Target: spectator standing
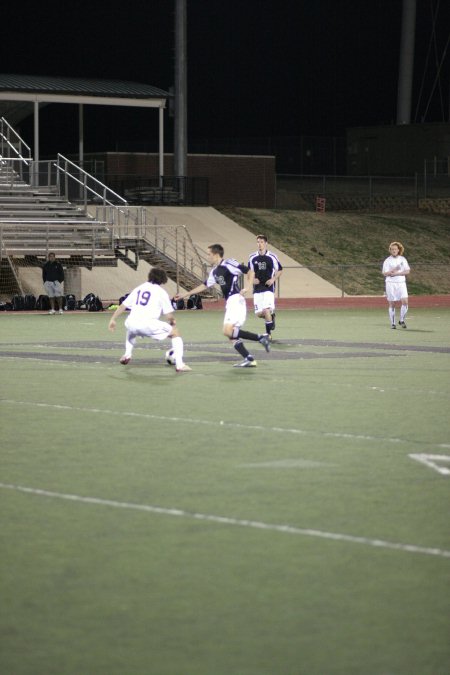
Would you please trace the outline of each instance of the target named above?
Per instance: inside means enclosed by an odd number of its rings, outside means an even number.
[[[392,329],[396,329],[396,303],[401,303],[399,324],[402,328],[406,329],[405,317],[408,310],[408,294],[406,282],[406,276],[410,273],[410,268],[406,259],[403,255],[404,247],[400,242],[394,241],[389,246],[389,250],[390,256],[383,262],[382,273],[385,278],[386,297],[389,304],[389,316]]]
[[[281,276],[283,268],[280,262],[275,254],[268,250],[266,235],[259,234],[256,239],[257,243],[257,251],[251,254],[248,261],[249,271],[249,282],[253,290],[253,298],[255,315],[264,319],[265,323],[265,331],[271,340],[271,334],[275,327],[275,287],[277,279]]]
[[[56,301],[58,305],[59,314],[63,314],[63,292],[62,285],[64,281],[64,271],[62,265],[56,260],[55,253],[49,252],[47,260],[43,267],[42,271],[43,283],[45,291],[49,298],[51,309],[49,310],[49,314],[55,314],[56,307],[55,302]]]

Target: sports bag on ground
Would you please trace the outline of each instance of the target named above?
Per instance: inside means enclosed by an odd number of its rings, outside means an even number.
[[[191,309],[198,310],[203,309],[201,296],[197,294],[193,294],[195,295],[191,295],[187,301],[187,309]]]
[[[36,309],[38,310],[45,311],[50,310],[51,305],[50,304],[50,300],[48,296],[46,295],[39,295],[39,296],[36,303]]]
[[[73,294],[67,294],[65,298],[65,310],[68,311],[72,311],[76,309],[77,305],[76,296]]]
[[[24,309],[28,311],[35,310],[36,308],[36,298],[34,294],[26,294],[24,297]]]
[[[176,310],[184,310],[185,308],[185,303],[184,299],[175,300],[175,298],[172,298],[171,301],[172,307]]]
[[[13,307],[13,311],[20,311],[24,310],[24,297],[20,295],[14,295],[11,300]]]
[[[103,304],[99,297],[92,293],[90,293],[84,298],[83,303],[85,306],[87,311],[103,311]]]

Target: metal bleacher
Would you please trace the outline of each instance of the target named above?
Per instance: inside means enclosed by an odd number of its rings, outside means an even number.
[[[21,291],[17,268],[23,265],[42,266],[50,251],[54,252],[65,266],[84,266],[90,269],[95,266],[117,266],[119,259],[136,270],[140,259],[164,268],[169,277],[185,288],[192,288],[205,278],[206,254],[198,249],[184,226],[171,226],[161,222],[155,217],[148,223],[148,209],[144,206],[130,206],[125,199],[61,154],[56,159],[36,162],[32,160],[30,149],[5,119],[0,118],[0,265],[5,277],[16,280],[15,286]]]

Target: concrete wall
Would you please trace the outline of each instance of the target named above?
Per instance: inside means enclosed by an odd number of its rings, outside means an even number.
[[[148,273],[151,268],[147,262],[140,260],[137,271],[132,269],[119,260],[117,267],[95,267],[91,270],[83,268],[65,268],[64,294],[73,293],[79,301],[91,292],[97,295],[104,301],[115,301],[138,285],[147,280]],[[25,293],[33,293],[37,297],[41,294],[45,294],[42,281],[42,271],[40,267],[18,267],[19,277]],[[170,279],[164,287],[171,297],[176,294],[176,284]],[[64,265],[64,259],[60,258],[60,262]]]

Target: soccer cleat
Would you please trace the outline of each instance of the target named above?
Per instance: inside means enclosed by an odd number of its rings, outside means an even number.
[[[407,327],[405,322],[403,321],[399,321],[399,326],[400,326],[404,329],[408,328]]]
[[[55,314],[55,310],[54,309],[50,309],[48,313],[48,314],[52,315]]]
[[[59,311],[60,316],[61,315],[63,314],[63,310],[61,308]]]
[[[259,338],[259,342],[263,345],[267,353],[268,352],[270,351],[270,339],[268,334],[264,334]]]
[[[177,373],[182,372],[187,372],[193,370],[186,364],[181,364],[183,365],[179,368],[176,368],[176,371]]]
[[[240,363],[236,364],[235,363],[233,367],[237,367],[248,368],[255,367],[257,366],[257,362],[253,359],[246,358]]]
[[[120,363],[123,365],[127,365],[131,360],[131,356],[127,356],[125,355],[120,358]]]
[[[394,324],[392,324],[391,327],[391,329],[396,329],[396,325]]]

